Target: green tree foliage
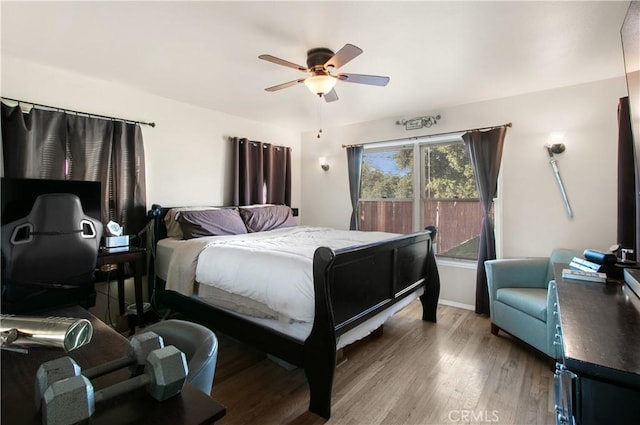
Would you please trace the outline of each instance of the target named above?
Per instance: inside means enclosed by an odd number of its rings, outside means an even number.
[[[364,199],[387,198],[407,198],[411,197],[411,192],[406,192],[405,188],[407,184],[403,184],[402,180],[406,180],[406,176],[400,176],[390,173],[386,173],[376,168],[369,162],[365,160],[362,167],[362,184],[360,197]]]
[[[403,149],[394,153],[393,157],[397,167],[405,174],[398,179],[398,188],[397,192],[399,196],[395,197],[402,198],[409,198],[413,196],[413,151],[410,149]]]
[[[424,195],[428,198],[443,198],[447,199],[454,198],[477,198],[478,196],[473,169],[469,160],[468,153],[462,142],[442,145],[425,147],[425,190]]]
[[[453,143],[425,147],[424,164],[425,181],[424,196],[428,198],[450,199],[455,198],[478,198],[473,169],[469,160],[467,151],[462,143]],[[413,189],[413,149],[399,149],[390,154],[395,166],[393,172],[385,172],[375,167],[365,154],[363,161],[361,195],[361,199],[394,198],[412,198]]]
[[[392,156],[396,166],[394,172],[385,172],[375,167],[364,155],[362,170],[362,184],[360,197],[364,199],[389,198],[412,198],[412,175],[413,163],[412,150],[405,150],[394,151]]]
[[[413,169],[413,149],[403,149],[395,152],[393,156],[395,162],[399,170],[409,170],[409,171]]]

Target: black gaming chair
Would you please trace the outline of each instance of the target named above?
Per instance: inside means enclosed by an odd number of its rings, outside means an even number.
[[[93,218],[85,215],[80,200],[76,195],[66,193],[42,194],[36,200],[29,215],[25,217],[2,226],[1,231],[1,244],[3,260],[2,277],[2,313],[29,313],[59,307],[78,305],[88,308],[95,304],[94,273],[102,231],[102,224]]]

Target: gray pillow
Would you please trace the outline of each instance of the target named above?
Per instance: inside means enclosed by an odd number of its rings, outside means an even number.
[[[182,231],[179,224],[177,220],[177,216],[180,212],[185,211],[215,210],[221,209],[217,207],[201,206],[193,206],[191,207],[179,207],[171,208],[167,213],[164,218],[165,226],[167,230],[167,237],[173,238],[177,238],[182,239],[183,237]]]
[[[182,230],[183,235],[183,239],[188,239],[207,236],[214,236],[244,234],[247,233],[247,229],[238,212],[236,209],[220,209],[216,210],[188,211],[182,211],[177,214],[177,220]]]
[[[292,227],[297,225],[292,214],[291,208],[285,205],[267,205],[269,206],[245,208],[240,207],[239,211],[249,233],[258,232],[287,227]]]

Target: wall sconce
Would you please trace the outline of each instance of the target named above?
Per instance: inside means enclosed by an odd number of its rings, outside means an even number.
[[[330,168],[329,164],[327,162],[326,157],[319,157],[318,159],[321,167],[323,171],[328,171]]]
[[[562,153],[567,149],[563,142],[565,138],[563,133],[558,132],[550,133],[549,142],[545,147],[548,151],[551,158],[554,154],[560,154]]]

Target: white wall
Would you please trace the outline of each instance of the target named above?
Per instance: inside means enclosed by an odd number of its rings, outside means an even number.
[[[504,147],[498,205],[499,255],[506,257],[529,256],[547,256],[554,247],[605,249],[616,242],[617,152],[617,104],[619,98],[627,95],[625,79],[620,78],[539,92],[434,111],[419,111],[411,116],[397,117],[336,128],[323,128],[322,138],[318,140],[313,132],[302,136],[302,183],[304,224],[349,228],[350,208],[346,156],[343,145],[410,137],[496,125],[512,122],[514,127],[508,129]],[[443,288],[442,299],[461,304],[473,304],[475,288],[475,270],[455,269],[444,265],[440,267]],[[568,218],[544,148],[552,132],[564,132],[567,151],[557,157],[559,166],[574,213],[574,219]],[[395,124],[396,120],[441,113],[442,118],[437,125],[427,129],[407,131]],[[326,157],[332,168],[327,172],[322,171],[317,163],[320,156]]]

